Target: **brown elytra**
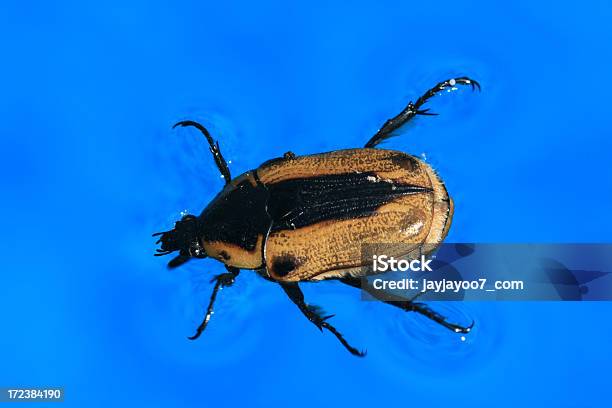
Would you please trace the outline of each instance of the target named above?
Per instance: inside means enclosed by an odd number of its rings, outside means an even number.
[[[265,241],[263,254],[265,267],[274,280],[291,281],[317,280],[340,277],[347,274],[360,275],[364,272],[361,250],[363,244],[397,243],[408,244],[404,248],[419,247],[427,243],[430,248],[441,242],[448,231],[452,217],[452,203],[444,185],[429,165],[414,157],[398,151],[375,149],[349,149],[273,162],[256,170],[259,179],[265,186],[291,179],[307,179],[312,176],[369,173],[367,179],[374,183],[387,183],[393,185],[407,185],[424,187],[420,192],[391,197],[368,215],[354,218],[325,220],[302,227],[270,232]]]

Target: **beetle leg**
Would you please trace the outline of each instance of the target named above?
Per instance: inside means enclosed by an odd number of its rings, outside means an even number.
[[[372,148],[376,146],[381,142],[391,137],[393,132],[402,126],[407,123],[417,115],[428,115],[432,116],[437,114],[429,112],[429,109],[420,109],[431,97],[446,89],[450,90],[455,89],[455,85],[469,85],[474,89],[480,90],[480,86],[478,82],[467,77],[460,77],[447,80],[439,83],[417,99],[415,103],[411,102],[396,116],[386,121],[377,133],[366,143],[365,148]]]
[[[297,283],[293,283],[279,282],[280,285],[292,301],[308,319],[310,321],[322,331],[324,327],[333,334],[351,354],[362,357],[367,353],[358,350],[350,345],[344,338],[342,334],[333,326],[326,321],[335,315],[323,316],[322,309],[313,305],[309,305],[305,303],[303,294]]]
[[[404,300],[398,296],[396,300],[385,300],[379,299],[383,302],[402,309],[406,311],[411,311],[416,312],[457,333],[469,333],[474,325],[474,321],[468,326],[463,326],[446,321],[446,318],[433,310],[423,303],[421,302],[413,302],[414,298],[411,300]],[[340,281],[356,288],[362,289],[361,281],[359,278],[349,277],[340,279]],[[371,295],[376,298],[378,298],[376,292],[367,290],[367,288],[362,288],[365,290]],[[386,298],[390,298],[391,294],[386,294]]]
[[[214,277],[210,282],[215,282],[215,284],[204,319],[193,336],[187,337],[191,340],[195,340],[200,336],[207,326],[213,313],[213,309],[217,294],[220,288],[227,287],[231,286],[234,282],[240,271],[238,268],[226,266],[228,272],[220,274]]]
[[[423,303],[419,302],[405,301],[407,302],[399,302],[401,303],[406,303],[398,306],[405,310],[409,311],[413,311],[421,314],[452,331],[459,333],[469,333],[474,325],[474,321],[468,326],[463,326],[446,321],[446,318],[433,310]]]
[[[216,164],[224,179],[227,185],[231,180],[231,176],[229,168],[226,162],[221,153],[218,141],[214,141],[207,129],[203,126],[195,121],[191,121],[187,120],[176,123],[173,127],[182,126],[184,127],[188,126],[192,126],[196,128],[204,135],[208,142],[210,151],[213,155]]]

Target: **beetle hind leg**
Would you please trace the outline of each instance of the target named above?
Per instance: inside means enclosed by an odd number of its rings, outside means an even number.
[[[407,302],[398,302],[401,304],[397,306],[407,311],[411,311],[416,312],[455,332],[460,333],[466,334],[470,332],[474,325],[474,321],[473,320],[469,326],[463,326],[456,324],[448,322],[445,317],[436,312],[423,303],[419,302],[405,301]]]
[[[480,84],[476,81],[467,77],[459,77],[440,82],[426,92],[414,102],[409,102],[407,106],[396,116],[386,121],[374,136],[365,144],[364,148],[374,148],[381,142],[391,137],[393,132],[401,127],[418,115],[433,116],[437,114],[428,111],[430,109],[420,109],[427,101],[438,93],[446,89],[450,90],[455,89],[455,85],[470,85],[472,89],[476,89],[480,90]]]
[[[288,296],[293,302],[308,319],[310,321],[322,331],[324,328],[332,333],[350,353],[356,356],[362,357],[366,354],[364,351],[360,351],[350,345],[340,332],[333,326],[326,321],[335,315],[330,315],[324,316],[321,308],[313,305],[309,305],[305,303],[303,294],[297,283],[282,283],[278,282]]]
[[[398,297],[397,300],[381,300],[383,302],[399,308],[406,311],[410,311],[418,313],[432,320],[446,328],[456,333],[469,333],[475,324],[473,320],[469,326],[464,326],[453,323],[447,321],[445,317],[433,310],[425,304],[421,302],[414,302],[414,300],[404,300]],[[355,288],[362,289],[361,282],[360,278],[349,277],[340,279],[340,281]],[[376,293],[367,290],[367,286],[364,290],[377,299]],[[388,298],[391,295],[387,295]]]

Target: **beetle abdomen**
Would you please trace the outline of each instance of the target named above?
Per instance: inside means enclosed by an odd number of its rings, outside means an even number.
[[[437,244],[444,238],[451,218],[451,204],[443,184],[428,165],[413,157],[401,152],[375,149],[351,149],[272,162],[257,169],[257,177],[269,190],[268,212],[272,220],[272,226],[265,243],[264,260],[268,273],[274,279],[288,281],[315,280],[361,273],[361,245],[367,243],[403,243],[416,248],[425,243]]]

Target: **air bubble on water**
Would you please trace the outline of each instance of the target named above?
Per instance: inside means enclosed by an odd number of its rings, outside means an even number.
[[[466,339],[466,337],[464,336],[462,336],[460,337],[461,341],[465,341]]]
[[[450,85],[453,86],[456,84],[456,80],[454,79],[450,79],[449,82]]]

